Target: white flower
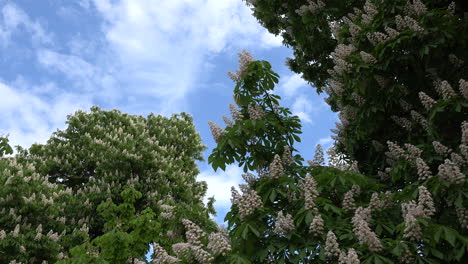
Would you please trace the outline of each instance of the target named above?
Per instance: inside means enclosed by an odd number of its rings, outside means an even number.
[[[278,211],[277,217],[275,223],[275,227],[274,232],[280,235],[284,235],[294,230],[295,229],[293,219],[291,215],[289,214],[288,214],[285,216],[284,216],[282,211],[280,211],[279,213]]]

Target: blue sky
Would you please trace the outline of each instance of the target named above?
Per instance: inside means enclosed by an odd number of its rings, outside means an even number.
[[[124,112],[146,115],[152,112],[166,115],[183,111],[190,113],[208,149],[205,153],[205,160],[215,145],[207,124],[209,119],[223,126],[222,115],[229,114],[228,104],[232,102],[233,82],[227,77],[226,72],[237,68],[237,52],[246,49],[258,60],[268,60],[282,79],[274,92],[283,97],[282,105],[288,107],[301,118],[303,127],[302,143],[298,147],[305,159],[311,159],[316,143],[322,143],[327,147],[331,145],[330,131],[337,119],[313,88],[285,66],[285,59],[292,56],[292,51],[282,45],[281,38],[270,34],[260,26],[245,3],[239,0],[66,0],[0,0],[0,134],[8,134],[12,144],[28,147],[35,142],[44,143],[54,130],[64,128],[66,116],[80,109],[89,109],[93,104],[105,109],[118,109]],[[230,204],[230,187],[242,182],[240,169],[236,165],[229,166],[225,172],[220,171],[214,172],[206,162],[200,162],[200,180],[208,181],[208,196],[216,195],[218,215],[216,219],[221,222]]]

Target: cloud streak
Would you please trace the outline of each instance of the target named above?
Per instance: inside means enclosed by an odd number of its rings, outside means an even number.
[[[240,49],[250,45],[257,45],[259,36],[263,48],[277,47],[281,45],[281,39],[272,35],[259,25],[251,15],[249,10],[242,1],[232,0],[195,0],[191,1],[183,0],[158,1],[157,5],[148,0],[119,1],[99,0],[93,0],[94,8],[104,18],[103,33],[110,49],[115,55],[113,66],[117,65],[116,70],[123,88],[122,94],[129,93],[150,96],[163,103],[161,111],[166,113],[176,111],[179,103],[183,102],[186,96],[197,89],[197,85],[202,82],[203,68],[210,56],[228,49]]]

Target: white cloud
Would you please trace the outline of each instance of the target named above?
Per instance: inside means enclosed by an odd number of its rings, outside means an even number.
[[[83,80],[88,79],[93,77],[95,71],[94,66],[79,57],[72,55],[67,55],[58,53],[51,50],[42,49],[37,52],[37,56],[39,63],[48,68],[58,71],[62,74],[74,80]]]
[[[319,139],[320,140],[316,143],[318,144],[322,144],[320,145],[325,146],[331,144],[333,141],[334,140],[330,137],[327,137]]]
[[[167,106],[161,111],[168,112],[167,107],[175,108],[181,102],[188,93],[193,91],[202,80],[199,79],[202,73],[203,66],[212,54],[222,52],[229,48],[237,51],[248,46],[267,48],[281,46],[281,38],[274,36],[261,27],[252,15],[250,10],[242,1],[234,0],[172,0],[160,1],[156,4],[149,0],[121,0],[117,1],[103,0],[93,0],[93,6],[105,20],[103,31],[109,47],[116,57],[113,66],[117,65],[116,74],[126,90],[138,95],[151,96],[157,98]]]
[[[282,78],[279,85],[279,91],[282,93],[287,97],[291,97],[296,96],[298,92],[301,87],[310,87],[304,79],[299,74],[295,74],[293,73],[292,75],[288,76]]]
[[[39,22],[31,20],[29,16],[21,9],[15,5],[10,3],[6,3],[1,10],[2,19],[0,22],[0,37],[1,45],[5,47],[11,44],[11,36],[22,27],[30,34],[33,43],[40,44],[53,44],[53,39],[51,34],[47,32]]]
[[[304,96],[300,96],[298,97],[297,97],[291,108],[292,113],[300,118],[302,122],[308,123],[312,123],[311,115],[314,110],[313,105],[312,107],[312,102],[309,100]]]
[[[270,47],[281,46],[283,41],[283,39],[280,35],[276,36],[272,34],[267,31],[264,31],[261,36],[261,42],[262,46],[266,47]]]
[[[54,95],[50,100],[33,93],[33,91],[39,91],[41,87],[31,87],[31,90],[25,90],[20,87],[13,87],[7,84],[0,82],[0,94],[3,94],[0,98],[0,117],[2,124],[0,134],[9,134],[9,137],[11,145],[19,145],[27,148],[34,143],[44,143],[50,136],[52,132],[58,128],[63,128],[65,125],[66,116],[74,112],[78,109],[88,109],[91,105],[90,98],[85,96],[67,93],[61,93]],[[50,83],[45,86],[55,86]]]
[[[228,165],[225,171],[221,171],[215,172],[213,170],[209,169],[201,172],[197,179],[197,180],[202,181],[206,181],[208,185],[208,190],[205,199],[214,196],[216,200],[215,205],[217,211],[225,210],[229,208],[231,204],[230,200],[231,196],[231,187],[235,185],[235,187],[243,181],[241,175],[243,172],[241,168],[236,165]]]
[[[123,94],[119,92],[119,87],[118,80],[114,77],[112,73],[105,72],[104,70],[86,61],[78,56],[67,54],[58,53],[54,51],[46,49],[41,49],[37,51],[37,58],[39,63],[49,71],[57,73],[69,80],[70,86],[67,90],[74,90],[84,92],[98,100],[102,100],[111,105],[123,96]]]

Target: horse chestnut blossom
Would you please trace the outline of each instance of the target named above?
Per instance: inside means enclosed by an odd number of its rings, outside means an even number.
[[[288,166],[292,164],[294,161],[292,155],[291,150],[289,146],[285,146],[284,149],[284,151],[281,158],[282,162],[284,166]]]
[[[243,120],[244,116],[242,114],[236,107],[234,104],[230,104],[229,106],[232,118],[233,118],[233,120],[237,122]]]
[[[461,95],[462,93],[462,96],[466,99],[468,99],[468,81],[463,80],[465,79],[460,79],[459,82],[459,90]]]
[[[432,174],[429,167],[425,162],[423,159],[418,157],[416,160],[416,164],[418,177],[418,180],[424,180],[428,179],[432,177]]]
[[[155,264],[171,264],[179,262],[179,259],[168,254],[166,250],[163,248],[157,243],[153,243],[153,256],[152,254],[153,262]]]
[[[327,234],[325,245],[325,254],[327,258],[337,258],[340,256],[341,252],[339,248],[339,245],[337,241],[336,235],[331,231],[330,230]]]
[[[284,168],[280,157],[277,153],[269,167],[270,173],[270,177],[276,179],[274,178],[278,178],[282,176],[284,172]]]
[[[317,211],[315,200],[318,196],[319,194],[317,188],[317,184],[314,178],[314,177],[309,174],[307,174],[304,179],[303,179],[299,185],[300,188],[302,189],[304,198],[305,208],[309,210]]]
[[[450,84],[445,80],[441,81],[436,81],[434,85],[436,90],[440,95],[442,98],[446,100],[457,96],[457,95]]]
[[[361,191],[359,186],[357,185],[353,185],[351,189],[344,194],[344,196],[342,204],[343,209],[347,211],[351,211],[355,209],[356,208],[355,201],[354,197],[359,196],[360,192]]]
[[[366,208],[359,207],[355,212],[354,216],[352,219],[353,231],[357,238],[360,244],[368,245],[370,251],[375,252],[380,252],[383,248],[382,244],[375,233],[369,228],[370,209]]]
[[[412,201],[407,202],[403,203],[401,207],[405,225],[404,233],[404,237],[411,240],[417,240],[421,239],[422,234],[422,230],[416,219],[418,217],[428,218],[433,215],[434,215],[435,211],[434,203],[430,194],[426,187],[422,186],[419,186],[419,195],[418,202]]]
[[[321,144],[317,144],[316,147],[314,155],[314,160],[312,161],[308,161],[309,165],[312,166],[323,166],[325,163],[323,148],[322,148]]]
[[[205,233],[200,227],[189,220],[183,218],[182,222],[185,227],[186,231],[185,233],[187,241],[191,244],[194,245],[201,245],[201,239],[206,235]]]
[[[339,257],[338,262],[340,264],[360,264],[360,261],[356,251],[354,248],[350,248],[347,253],[348,254],[344,254],[342,251]]]
[[[231,189],[232,196],[231,200],[232,204],[238,205],[239,209],[239,214],[242,219],[252,214],[255,210],[263,205],[261,198],[256,192],[256,191],[249,188],[248,185],[240,185],[242,192],[243,192],[241,196],[233,186]]]
[[[266,114],[266,113],[263,108],[259,105],[248,105],[248,112],[251,120],[262,120]]]
[[[221,139],[224,132],[224,130],[215,123],[211,121],[208,122],[208,123],[210,127],[211,132],[215,141],[216,142],[218,143]]]
[[[228,71],[228,75],[233,81],[238,82],[242,76],[243,76],[246,71],[248,66],[251,62],[255,61],[251,54],[245,50],[241,51],[243,52],[238,53],[239,59],[239,69],[234,73],[230,71]]]
[[[313,234],[315,236],[320,236],[323,234],[324,230],[324,222],[320,214],[319,214],[315,216],[310,224],[309,229],[309,233]]]
[[[220,255],[224,256],[229,252],[231,251],[231,245],[227,233],[219,232],[217,233],[211,233],[209,236],[209,241],[207,247],[209,249],[216,255]]]
[[[422,104],[427,110],[431,109],[436,102],[435,100],[430,97],[425,93],[423,92],[419,92],[419,98]]]

